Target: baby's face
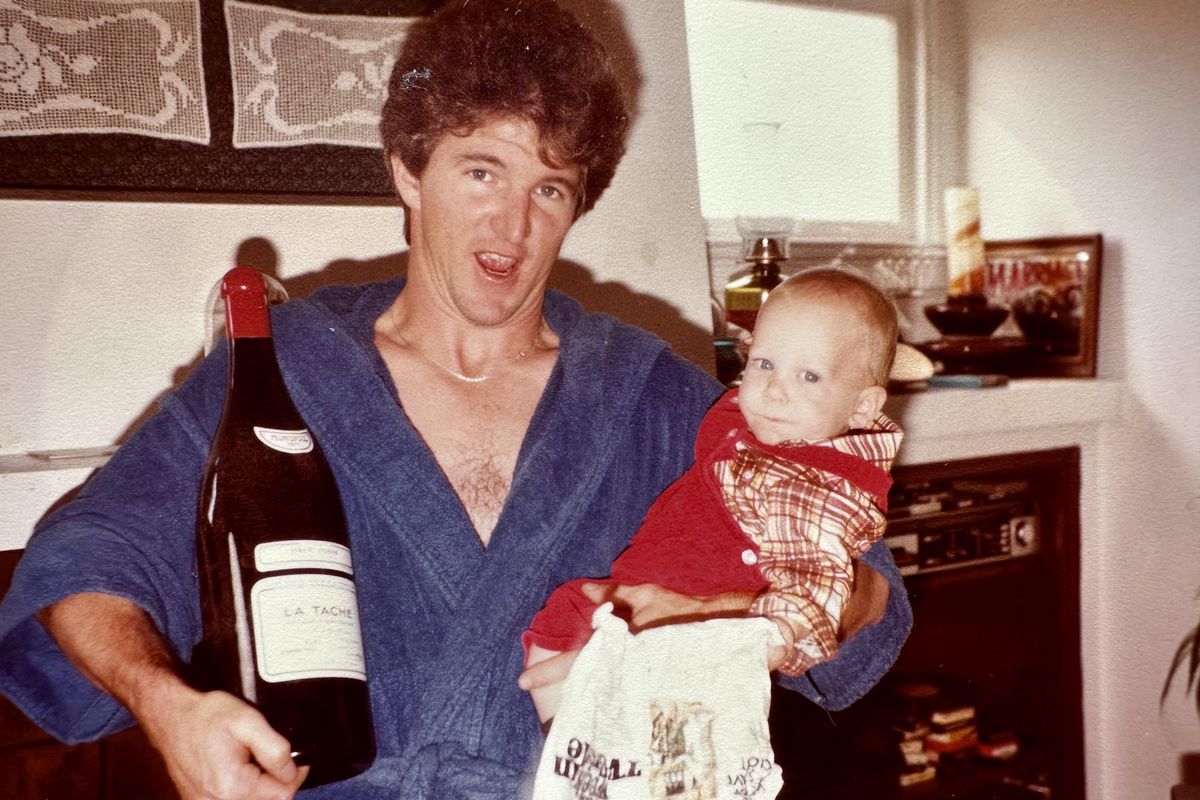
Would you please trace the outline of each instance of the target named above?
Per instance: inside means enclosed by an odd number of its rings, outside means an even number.
[[[762,443],[773,444],[797,439],[818,440],[840,435],[851,427],[868,427],[878,411],[879,403],[872,402],[871,395],[883,392],[868,378],[866,336],[859,318],[837,301],[794,294],[774,298],[766,304],[757,319],[739,395],[739,406],[750,430]]]

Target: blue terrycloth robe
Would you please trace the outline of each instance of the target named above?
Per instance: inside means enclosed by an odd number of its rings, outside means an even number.
[[[575,301],[551,292],[544,315],[561,339],[559,358],[523,443],[507,504],[485,551],[457,496],[402,410],[386,368],[373,345],[373,324],[403,286],[401,280],[359,287],[332,287],[274,310],[273,324],[282,371],[294,399],[329,459],[341,491],[351,534],[379,755],[372,769],[350,781],[305,792],[305,797],[428,799],[512,797],[542,738],[530,700],[514,683],[522,667],[521,633],[554,587],[572,577],[606,574],[656,495],[689,465],[696,426],[721,388],[704,373],[671,353],[659,339],[602,315],[585,315]],[[101,591],[126,597],[143,606],[185,661],[201,633],[193,555],[195,506],[203,463],[220,414],[226,375],[221,349],[195,369],[178,391],[163,396],[160,409],[86,485],[77,500],[54,513],[35,532],[0,609],[0,689],[33,719],[64,742],[94,739],[132,724],[128,712],[74,670],[31,614],[72,592]],[[824,698],[803,683],[797,687],[831,708],[847,704],[865,692],[892,663],[912,621],[902,589],[893,592],[888,619],[850,642],[816,677]],[[901,586],[886,549],[868,559]]]

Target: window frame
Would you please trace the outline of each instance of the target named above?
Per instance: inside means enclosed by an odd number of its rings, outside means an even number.
[[[763,0],[779,4],[885,14],[896,20],[899,97],[898,149],[900,218],[897,222],[797,219],[792,242],[883,242],[914,245],[941,241],[943,222],[942,195],[945,186],[963,182],[966,161],[964,150],[964,65],[961,9],[953,8],[953,0]],[[710,250],[722,251],[741,244],[733,218],[704,218]]]

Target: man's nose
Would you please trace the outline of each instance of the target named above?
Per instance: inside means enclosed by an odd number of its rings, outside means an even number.
[[[514,191],[506,194],[493,218],[493,225],[497,234],[510,242],[521,242],[529,235],[533,206],[532,199],[524,191]]]

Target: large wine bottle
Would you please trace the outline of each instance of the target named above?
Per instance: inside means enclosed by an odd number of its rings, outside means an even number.
[[[262,276],[252,268],[234,268],[224,276],[221,292],[225,300],[229,366],[227,395],[201,487],[197,518],[197,566],[200,584],[203,637],[193,657],[193,679],[201,690],[225,690],[255,705],[275,729],[290,741],[296,763],[311,766],[305,787],[336,781],[361,773],[374,759],[375,747],[349,542],[341,501],[330,468],[288,394],[276,361]]]

